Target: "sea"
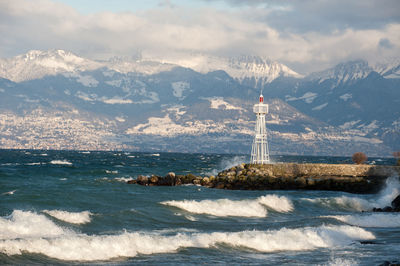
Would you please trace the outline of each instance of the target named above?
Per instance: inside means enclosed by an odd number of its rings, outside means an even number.
[[[222,190],[190,185],[171,187],[149,187],[125,183],[141,175],[166,175],[169,171],[178,174],[214,175],[226,168],[249,161],[249,155],[217,154],[149,153],[106,151],[0,150],[0,265],[228,265],[379,265],[387,261],[391,262],[400,261],[400,213],[375,213],[370,210],[375,207],[386,207],[400,192],[399,176],[392,175],[378,194],[355,194],[331,191],[275,190],[264,191]],[[324,163],[351,163],[351,158],[342,157],[272,156],[273,162]],[[369,158],[368,164],[395,164],[394,158]]]

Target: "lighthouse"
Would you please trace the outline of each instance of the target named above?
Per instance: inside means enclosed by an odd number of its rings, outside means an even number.
[[[250,164],[265,164],[270,162],[269,153],[269,149],[267,139],[267,135],[265,121],[265,117],[268,112],[268,104],[264,104],[264,99],[262,93],[259,98],[259,103],[254,105],[253,110],[257,117],[255,129],[255,134],[252,146],[251,159]]]

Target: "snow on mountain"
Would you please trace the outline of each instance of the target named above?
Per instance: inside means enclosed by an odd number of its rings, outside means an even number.
[[[378,62],[370,63],[373,69],[384,77],[387,78],[400,78],[400,58],[389,58],[391,59],[382,60]]]
[[[370,73],[374,71],[380,74],[385,78],[400,78],[400,59],[393,58],[388,60],[376,62],[367,62],[362,60],[350,61],[345,63],[341,63],[332,68],[323,71],[310,74],[307,78],[311,80],[317,80],[321,83],[327,80],[335,80],[336,86],[342,83],[344,83],[362,79],[367,77]]]
[[[327,80],[334,80],[336,85],[343,83],[360,79],[367,77],[373,70],[366,61],[359,60],[357,61],[352,61],[344,63],[341,63],[332,68],[323,71],[310,74],[308,77],[311,80],[317,80],[321,83]]]
[[[116,71],[120,73],[128,73],[132,72],[139,73],[147,75],[151,75],[165,71],[169,71],[173,68],[178,66],[177,65],[144,59],[139,59],[119,57],[113,57],[108,61],[104,62],[105,66],[112,70]]]
[[[263,57],[253,56],[223,57],[218,57],[200,55],[194,56],[189,59],[177,60],[168,61],[171,63],[192,69],[196,71],[204,74],[212,71],[223,70],[241,83],[248,79],[255,81],[254,87],[264,86],[266,84],[271,82],[281,76],[287,77],[302,78],[302,76],[285,65],[275,62]]]
[[[101,67],[100,63],[74,55],[73,53],[60,50],[40,51],[36,50],[32,50],[27,53],[8,59],[0,59],[0,76],[7,79],[17,82],[41,78],[48,75],[54,75],[67,72],[77,72],[87,70],[92,70]]]

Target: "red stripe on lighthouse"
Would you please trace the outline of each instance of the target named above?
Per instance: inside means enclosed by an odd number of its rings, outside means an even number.
[[[259,102],[262,103],[263,103],[263,95],[260,95]]]

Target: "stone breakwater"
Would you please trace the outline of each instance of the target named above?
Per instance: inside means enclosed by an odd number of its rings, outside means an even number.
[[[222,171],[216,176],[196,176],[192,174],[182,175],[176,175],[172,172],[163,177],[154,175],[149,177],[140,175],[136,180],[127,181],[130,184],[136,184],[148,186],[174,186],[186,184],[190,184],[199,185],[212,188],[240,190],[294,190],[298,189],[311,190],[325,190],[342,191],[354,193],[375,193],[381,188],[387,177],[400,174],[400,166],[392,166],[359,165],[341,164],[308,164],[286,163],[279,163],[275,164],[258,165],[246,164],[242,164]]]

